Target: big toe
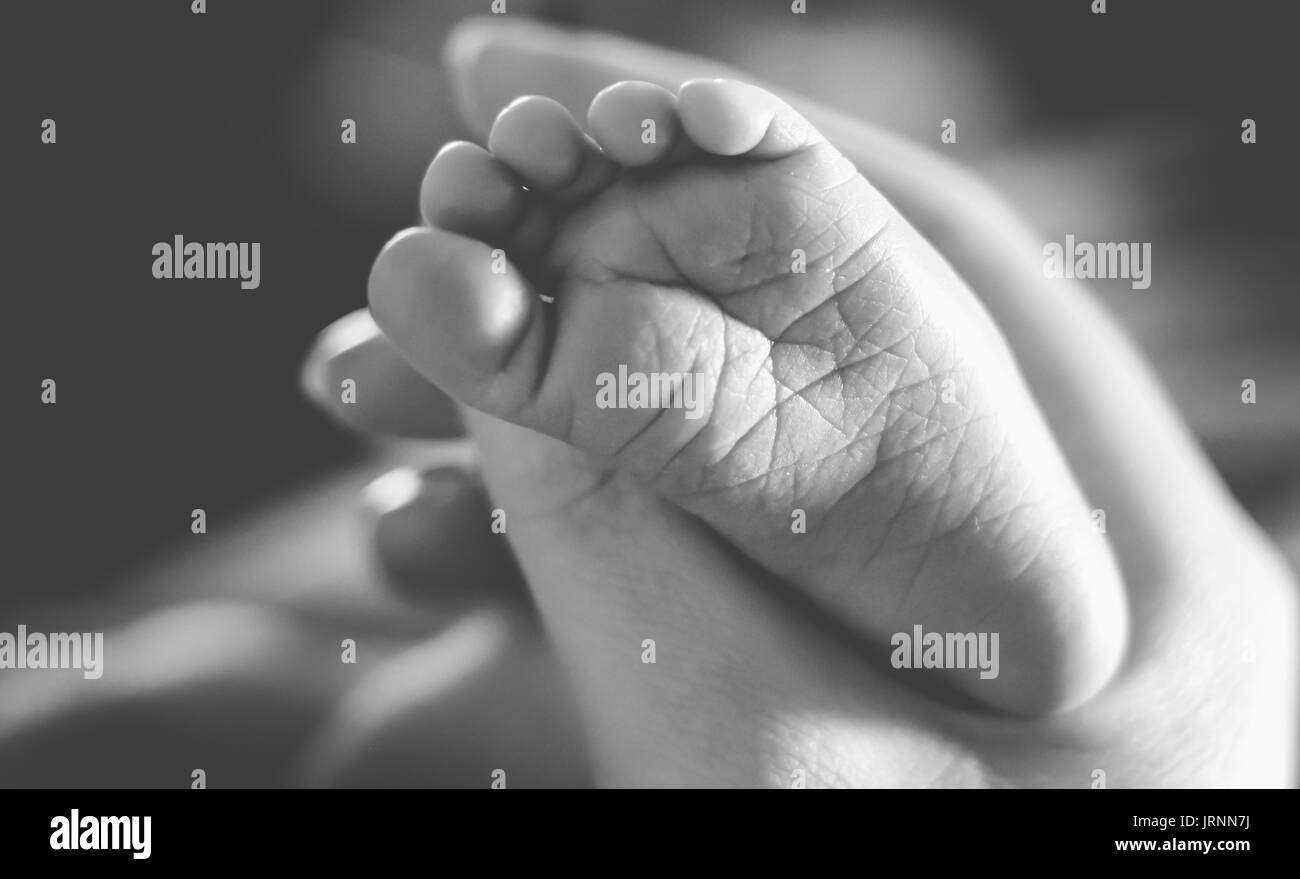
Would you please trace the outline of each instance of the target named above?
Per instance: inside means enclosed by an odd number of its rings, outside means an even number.
[[[402,231],[385,246],[371,269],[367,295],[375,322],[417,370],[451,395],[484,409],[507,413],[517,411],[532,397],[546,349],[543,306],[527,281],[501,251],[479,241],[436,228],[422,228]]]

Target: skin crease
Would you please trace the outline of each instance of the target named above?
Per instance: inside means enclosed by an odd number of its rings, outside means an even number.
[[[1108,516],[1108,532],[1124,572],[1134,617],[1134,643],[1118,681],[1100,697],[1068,715],[1032,723],[942,708],[898,678],[876,675],[823,621],[783,602],[761,577],[728,554],[689,520],[623,481],[607,483],[570,450],[483,418],[472,424],[497,505],[510,507],[510,534],[557,649],[574,679],[597,782],[610,785],[766,783],[788,785],[799,770],[811,784],[986,784],[1090,786],[1101,770],[1109,787],[1287,785],[1293,783],[1295,586],[1271,548],[1223,490],[1128,342],[1077,285],[1045,285],[1037,262],[1041,244],[995,194],[948,164],[875,128],[791,99],[868,176],[964,276],[1000,325],[1086,493]],[[640,78],[672,85],[692,77],[735,75],[716,62],[669,53],[605,35],[573,35],[529,23],[493,22],[491,32],[472,22],[453,35],[448,60],[468,121],[483,132],[498,109],[518,94],[541,91],[577,109],[611,81]],[[243,673],[216,655],[188,680],[214,681],[226,698],[218,705],[186,685],[165,684],[179,713],[204,708],[215,730],[259,716],[238,747],[270,772],[291,757],[286,730],[317,726],[338,694],[367,688],[322,680],[305,689],[295,673],[270,700],[259,660]],[[277,554],[324,560],[347,539],[343,501],[358,485],[354,479],[274,514],[286,534],[262,525],[229,558],[246,558],[244,583],[284,582],[284,596],[260,594],[246,606],[280,626],[291,596],[318,596],[331,571],[285,565]],[[362,366],[402,383],[391,408],[335,411],[346,424],[371,431],[430,437],[453,424],[445,397],[420,381],[372,325],[343,342],[324,335],[309,372],[352,375]],[[0,756],[8,768],[62,759],[49,734],[87,716],[133,730],[141,761],[157,755],[157,715],[139,709],[164,687],[142,680],[134,696],[48,708],[22,731],[0,724]],[[385,760],[415,772],[431,720],[425,712],[385,711],[354,737],[319,781]],[[341,633],[317,612],[292,617],[292,631],[335,645]],[[228,587],[186,565],[159,571],[159,591],[192,581],[211,591]],[[245,650],[261,630],[240,619],[213,640]],[[384,516],[423,514],[427,533],[439,533],[439,517],[453,511],[402,504]],[[286,666],[285,638],[271,632],[257,655]],[[189,778],[193,747],[185,747],[159,779]],[[520,643],[537,645],[533,621],[508,614]],[[549,660],[538,645],[512,659],[524,665]],[[642,641],[654,637],[656,664],[641,664]],[[497,677],[467,683],[499,698]],[[370,605],[339,585],[340,605]],[[430,583],[447,559],[424,558]],[[431,705],[444,695],[431,689],[409,703]],[[463,562],[469,566],[487,550],[471,543]],[[517,752],[518,761],[555,758],[536,750]],[[303,510],[331,510],[329,527]]]
[[[512,510],[510,535],[553,638],[574,677],[601,783],[780,783],[799,767],[825,782],[860,784],[994,784],[1088,786],[1104,771],[1108,786],[1287,785],[1293,778],[1295,596],[1293,582],[1277,555],[1226,494],[1131,346],[1077,285],[1043,286],[1036,239],[996,197],[958,170],[871,128],[794,98],[792,102],[872,179],[967,279],[1004,332],[1087,495],[1108,514],[1108,530],[1124,572],[1134,616],[1133,642],[1123,670],[1107,691],[1082,707],[1044,721],[1025,722],[939,707],[899,682],[874,676],[852,652],[839,650],[816,620],[768,605],[772,592],[688,521],[622,479],[608,480],[565,447],[482,417],[470,418],[495,502]],[[452,36],[448,55],[469,120],[483,128],[515,93],[540,91],[575,109],[610,82],[634,77],[667,85],[696,75],[728,75],[718,66],[598,35],[573,36],[526,22],[491,28],[471,23]],[[635,662],[642,641],[656,632],[658,660],[648,671]]]
[[[371,309],[414,365],[468,404],[616,461],[725,536],[738,549],[880,647],[897,631],[967,631],[973,626],[1001,634],[1002,672],[990,680],[959,671],[949,681],[978,701],[1021,713],[1043,714],[1094,695],[1118,664],[1127,627],[1107,543],[1098,540],[1079,496],[1016,374],[999,367],[1011,360],[968,289],[838,153],[770,94],[735,81],[697,80],[680,90],[682,126],[694,142],[748,158],[722,162],[688,161],[618,180],[563,216],[544,259],[556,275],[556,325],[545,367],[535,355],[545,320],[521,281],[487,271],[487,247],[516,248],[513,237],[471,242],[458,224],[403,234],[385,249],[371,274]],[[573,117],[550,99],[520,98],[498,116],[476,173],[465,156],[457,168],[495,203],[498,160],[551,191],[566,189],[588,155]],[[701,418],[662,418],[649,409],[599,411],[589,390],[591,377],[619,362],[635,373],[697,372]],[[633,84],[620,83],[601,93],[588,119],[643,96]],[[425,216],[441,215],[458,191],[422,203]],[[806,247],[808,273],[791,276],[789,253]],[[807,531],[791,533],[790,510],[805,510]],[[951,376],[956,399],[943,403],[939,386]],[[735,217],[761,216],[761,231]],[[512,351],[507,369],[498,368],[502,350]]]

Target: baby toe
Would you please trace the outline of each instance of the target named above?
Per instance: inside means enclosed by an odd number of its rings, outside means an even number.
[[[546,332],[540,304],[528,281],[502,253],[481,242],[438,229],[423,228],[403,231],[385,246],[371,270],[367,291],[371,313],[376,323],[417,371],[455,399],[500,417],[510,417],[532,397],[546,349]]]
[[[779,159],[821,142],[822,138],[813,126],[780,98],[758,87],[733,80],[717,79],[699,79],[685,83],[678,92],[678,112],[683,129],[693,142],[706,152],[721,156],[745,156],[758,159]]]
[[[427,169],[420,188],[420,205],[422,217],[428,225],[489,242],[499,242],[519,224],[526,207],[526,194],[510,171],[482,147],[463,141],[450,142],[440,150]]]
[[[611,166],[565,108],[556,101],[540,96],[527,96],[514,101],[499,113],[489,136],[488,147],[495,158],[508,167],[531,189],[559,198],[572,198],[584,196],[608,182]]]
[[[642,167],[660,162],[681,141],[675,94],[661,87],[647,82],[624,81],[602,90],[593,100],[588,111],[588,129],[607,156],[615,162],[626,167]]]

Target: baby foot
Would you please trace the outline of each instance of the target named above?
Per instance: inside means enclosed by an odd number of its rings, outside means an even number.
[[[997,633],[1000,658],[994,677],[968,667],[938,672],[987,705],[1037,713],[1076,704],[1096,692],[1115,670],[1125,646],[1128,617],[1116,565],[997,331],[965,283],[850,164],[789,106],[762,90],[734,81],[698,80],[673,93],[645,83],[621,83],[600,93],[590,105],[587,136],[561,105],[541,97],[521,98],[500,113],[485,149],[464,142],[447,145],[431,164],[420,196],[428,228],[404,232],[387,245],[372,270],[368,294],[375,319],[417,369],[465,405],[563,440],[646,482],[879,646],[900,645],[896,633]]]

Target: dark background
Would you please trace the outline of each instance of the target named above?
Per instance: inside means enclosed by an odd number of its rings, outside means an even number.
[[[251,506],[362,454],[363,447],[317,415],[297,389],[299,363],[316,331],[361,304],[370,261],[388,236],[414,220],[416,188],[425,165],[444,139],[462,135],[437,58],[442,36],[457,18],[488,12],[489,0],[330,2],[209,0],[206,15],[192,15],[189,0],[14,0],[3,7],[4,309],[4,596],[19,600],[100,590],[148,555],[191,539],[190,510],[205,508],[211,533]],[[1251,509],[1283,530],[1295,519],[1300,402],[1296,285],[1296,35],[1277,3],[1110,2],[1107,16],[1090,15],[1090,0],[856,3],[809,0],[811,20],[803,38],[781,39],[792,28],[788,3],[752,0],[509,2],[510,15],[537,14],[713,54],[937,145],[939,119],[955,117],[962,133],[952,151],[1008,188],[1054,241],[1071,231],[1096,240],[1152,240],[1155,284],[1145,293],[1101,291],[1155,361],[1216,461]],[[262,287],[245,293],[235,281],[156,281],[150,275],[152,245],[178,234],[191,241],[259,241],[262,246]],[[1236,397],[1242,377],[1260,380],[1260,406],[1244,409]],[[880,34],[910,34],[924,51],[904,53]],[[1240,144],[1240,119],[1258,120],[1259,144]],[[358,144],[339,142],[344,117],[358,121]],[[58,381],[58,404],[41,405],[40,382]],[[56,119],[58,144],[40,143],[40,123]]]

